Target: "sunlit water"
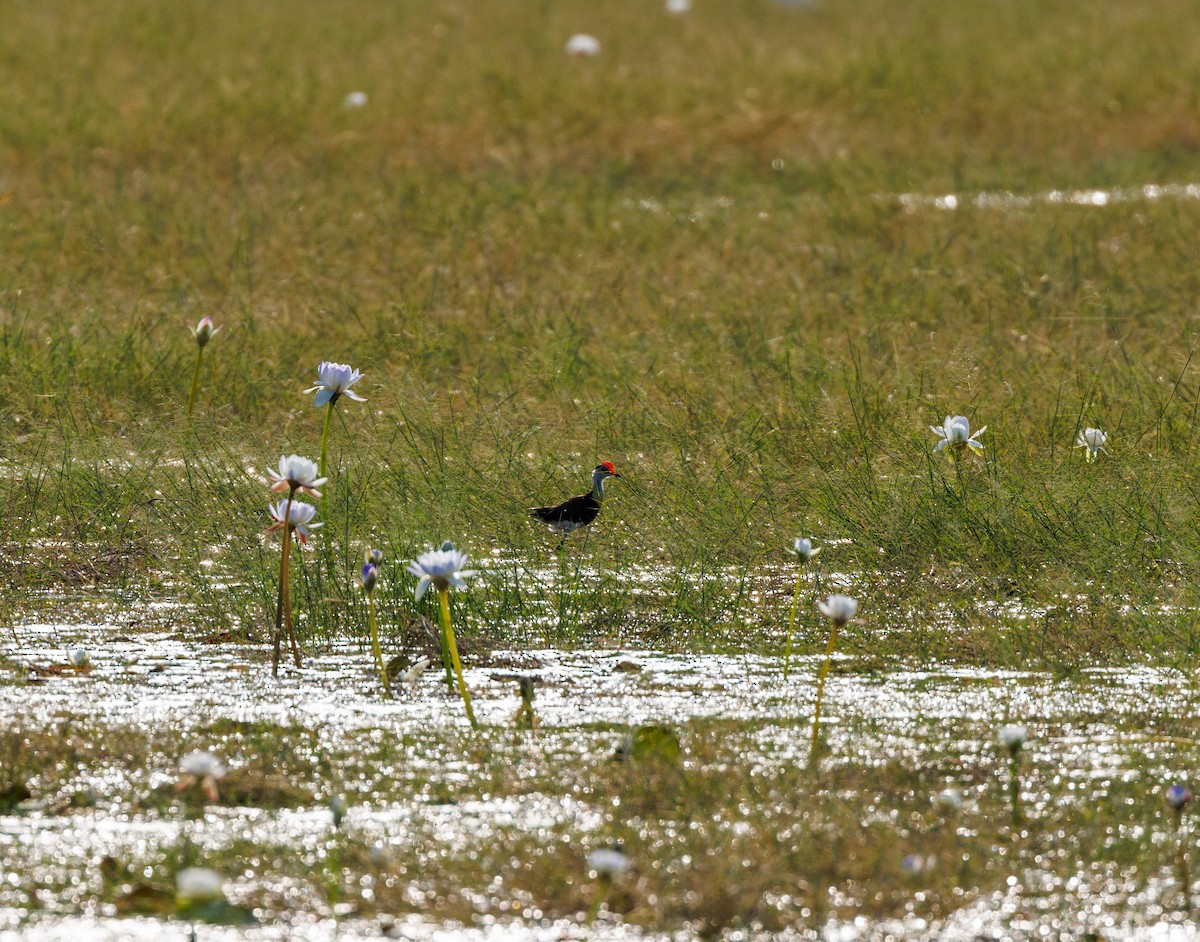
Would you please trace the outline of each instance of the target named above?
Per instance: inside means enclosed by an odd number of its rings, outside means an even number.
[[[461,709],[432,669],[394,701],[382,701],[365,653],[349,648],[308,657],[302,669],[287,668],[273,681],[259,647],[194,643],[171,631],[137,632],[108,624],[36,624],[21,627],[6,646],[12,668],[62,662],[66,648],[83,643],[92,654],[90,674],[0,685],[0,723],[52,726],[68,718],[103,726],[168,727],[186,733],[219,719],[301,725],[314,731],[321,749],[334,750],[349,733],[380,729],[397,735],[467,727]],[[990,750],[997,725],[1015,719],[1031,727],[1030,761],[1065,778],[1080,802],[1088,799],[1090,784],[1125,775],[1124,748],[1113,735],[1141,717],[1195,711],[1192,683],[1176,673],[1150,670],[1089,670],[1067,684],[1042,674],[936,669],[868,676],[831,674],[826,718],[832,756],[868,765],[925,749],[930,741],[968,756]],[[803,762],[807,754],[807,725],[817,659],[800,660],[785,684],[777,659],[742,655],[663,656],[649,651],[502,651],[496,662],[518,666],[469,668],[467,678],[481,723],[494,728],[509,727],[516,704],[516,673],[536,676],[539,734],[513,746],[514,756],[575,755],[582,761],[609,757],[625,729],[644,723],[676,724],[699,717],[747,721],[751,743],[736,760],[754,765]],[[856,920],[828,925],[822,935],[833,942],[885,939],[1074,938],[1083,928],[1113,938],[1180,940],[1200,938],[1193,926],[1172,915],[1159,879],[1118,881],[1106,870],[1064,884],[1050,874],[1018,873],[1008,892],[975,900],[941,922]],[[154,860],[179,839],[180,822],[99,803],[93,808],[50,814],[31,801],[20,813],[0,817],[0,859],[58,873],[87,872],[101,857]],[[390,854],[413,854],[403,836],[421,828],[451,848],[513,826],[532,832],[564,827],[584,836],[602,825],[597,809],[569,797],[533,794],[446,806],[417,800],[352,808],[346,825]],[[186,939],[190,930],[179,922],[116,918],[93,905],[86,879],[33,915],[18,909],[0,878],[0,942],[11,939]],[[190,840],[209,851],[247,840],[317,853],[331,831],[324,804],[291,811],[217,807],[188,826]],[[292,921],[246,929],[197,927],[198,939],[379,939],[379,923],[342,919],[296,890]],[[409,917],[395,929],[396,937],[419,939],[503,939],[628,938],[639,933],[618,925],[586,931],[573,922],[492,921],[464,930]],[[1179,749],[1149,740],[1140,749],[1167,776],[1178,773]],[[455,759],[434,753],[411,756],[453,776]],[[145,771],[151,786],[171,780],[174,757],[164,757],[162,769]],[[86,784],[102,795],[120,784],[102,776]]]

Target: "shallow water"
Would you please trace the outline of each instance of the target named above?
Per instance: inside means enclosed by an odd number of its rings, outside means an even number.
[[[382,702],[366,654],[346,647],[322,654],[272,680],[260,647],[196,643],[164,630],[139,631],[99,621],[94,624],[33,624],[20,627],[7,645],[9,681],[0,684],[0,722],[24,727],[82,721],[104,727],[170,728],[184,737],[220,719],[299,726],[312,731],[316,750],[336,754],[348,737],[378,731],[414,742],[407,770],[435,769],[445,780],[469,773],[468,761],[444,750],[437,735],[468,730],[461,708],[432,670],[394,701]],[[941,668],[864,675],[839,673],[836,664],[827,689],[826,722],[831,762],[869,767],[907,757],[917,765],[938,754],[992,761],[996,726],[1012,720],[1028,724],[1032,737],[1024,801],[1035,816],[1049,809],[1045,802],[1083,802],[1132,776],[1167,782],[1189,771],[1189,753],[1177,743],[1130,734],[1142,728],[1170,732],[1171,717],[1195,715],[1197,694],[1189,677],[1155,669],[1085,671],[1067,683],[1044,674]],[[466,671],[479,719],[518,764],[607,761],[624,730],[643,723],[679,725],[708,718],[741,723],[746,742],[735,761],[752,770],[804,763],[817,658],[799,659],[785,684],[777,659],[746,655],[669,656],[647,651],[546,650],[497,653],[519,668],[481,667]],[[159,769],[95,769],[74,784],[96,792],[96,806],[59,813],[29,802],[17,813],[0,816],[0,862],[71,889],[41,901],[42,911],[26,913],[15,891],[0,879],[0,939],[189,938],[183,925],[150,919],[117,919],[107,906],[96,907],[88,875],[101,859],[160,860],[186,831],[188,840],[208,853],[245,841],[323,855],[332,831],[325,803],[289,810],[214,807],[198,822],[139,812],[109,797],[135,786],[158,787],[173,779],[175,756],[165,756]],[[1194,939],[1200,935],[1163,900],[1175,892],[1169,869],[1130,874],[1113,865],[1083,868],[1068,881],[1049,871],[1014,873],[1008,891],[971,900],[943,920],[831,920],[820,935],[841,942],[890,938],[942,939],[1075,937],[1082,928],[1111,938]],[[600,831],[604,816],[592,803],[567,795],[535,793],[443,804],[422,797],[351,807],[345,827],[386,854],[421,865],[460,848],[484,844],[505,829],[586,837]],[[251,929],[200,927],[197,939],[378,939],[378,922],[343,918],[300,886],[274,886],[289,915]],[[537,939],[587,937],[577,922],[482,918],[478,927],[449,929],[429,920],[406,918],[401,938]],[[61,662],[68,647],[86,644],[94,666],[87,676],[55,676],[36,683],[17,682],[22,668]],[[512,733],[517,672],[537,677],[538,733]],[[252,874],[230,881],[231,899],[257,888]],[[626,938],[640,933],[620,925],[606,927],[599,937]]]

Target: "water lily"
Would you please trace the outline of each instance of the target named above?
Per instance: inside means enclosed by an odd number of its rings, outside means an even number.
[[[210,868],[190,867],[176,873],[176,899],[179,906],[200,902],[216,900],[224,898],[223,885],[224,881],[220,874]]]
[[[1104,447],[1108,439],[1107,433],[1097,428],[1087,427],[1078,433],[1076,441],[1076,447],[1085,449],[1085,457],[1089,463],[1095,461],[1099,452],[1107,450]]]
[[[478,571],[465,569],[469,556],[456,550],[448,540],[437,550],[431,550],[422,554],[408,565],[407,570],[420,579],[414,593],[418,603],[431,585],[438,591],[442,633],[442,652],[447,686],[453,689],[454,677],[472,728],[477,726],[463,674],[451,621],[449,602],[449,590],[452,586],[456,588],[465,588],[467,578],[476,575]]]
[[[599,54],[601,50],[601,44],[597,38],[589,34],[575,34],[570,37],[565,46],[566,54],[574,56],[593,57]]]
[[[785,682],[788,677],[794,629],[798,610],[801,587],[803,582],[803,566],[820,552],[819,548],[814,548],[810,539],[806,538],[796,538],[792,547],[786,550],[798,558],[800,565],[796,580],[785,648],[785,656],[783,668],[783,675]]]
[[[832,594],[823,602],[818,603],[819,610],[832,621],[832,627],[830,637],[818,678],[815,702],[809,765],[815,765],[819,757],[820,719],[825,685],[839,631],[856,615],[858,604],[855,599],[843,594]]]
[[[318,381],[303,392],[307,394],[315,392],[314,407],[319,408],[335,402],[343,395],[355,401],[367,401],[350,388],[362,378],[362,373],[349,365],[323,360],[318,366]]]
[[[291,537],[293,531],[302,545],[307,545],[311,531],[323,525],[313,522],[317,509],[312,505],[294,500],[295,489],[289,491],[288,496],[269,507],[270,513],[275,522],[268,529],[268,533],[283,529],[280,572],[276,617],[272,642],[273,646],[272,667],[273,676],[277,676],[281,650],[282,628],[286,625],[290,645],[296,666],[302,665],[300,651],[295,635],[290,605],[289,568]]]
[[[1014,826],[1019,825],[1022,817],[1020,801],[1020,753],[1027,739],[1027,729],[1021,724],[1006,724],[1000,728],[997,735],[1001,745],[1008,750],[1010,758],[1010,801],[1012,822]]]
[[[282,499],[275,504],[272,504],[269,509],[271,516],[276,522],[268,528],[268,532],[273,532],[284,527],[286,519],[290,530],[295,532],[300,542],[307,545],[310,535],[310,531],[322,527],[323,523],[313,523],[317,508],[312,505],[300,501],[289,499]]]
[[[1190,790],[1182,784],[1175,784],[1166,789],[1164,796],[1167,802],[1177,813],[1182,811],[1191,800],[1193,796]]]
[[[207,777],[215,779],[223,778],[227,774],[227,769],[222,760],[209,750],[197,750],[187,754],[180,759],[179,768],[182,773],[198,778],[203,778]]]
[[[196,327],[191,329],[197,345],[197,356],[187,406],[187,415],[191,417],[198,390],[203,352],[212,337],[220,328],[215,326],[211,317],[206,316],[201,318]]]
[[[629,869],[630,863],[628,856],[618,847],[612,848],[598,848],[589,852],[586,859],[589,869],[596,872],[598,876],[605,877],[611,880],[623,874]]]
[[[198,750],[187,754],[180,759],[179,766],[181,775],[175,785],[175,792],[185,792],[198,784],[207,799],[211,802],[217,801],[219,796],[217,783],[227,772],[226,766],[215,754],[206,750]]]
[[[665,10],[669,13],[677,15],[688,13],[692,8],[692,0],[666,0]]]
[[[1011,752],[1017,752],[1023,747],[1027,738],[1027,729],[1021,724],[1008,724],[1000,728],[997,735],[1001,744]]]
[[[620,846],[608,848],[597,848],[588,853],[586,860],[588,868],[597,874],[599,881],[597,892],[585,920],[586,924],[592,923],[608,895],[615,880],[626,872],[630,866],[629,859]]]
[[[334,827],[339,829],[341,824],[348,812],[348,804],[344,796],[337,794],[331,798],[329,805]]]
[[[465,568],[469,559],[468,555],[454,549],[453,544],[446,542],[441,549],[427,551],[408,564],[407,571],[420,578],[415,591],[415,598],[418,603],[432,584],[439,592],[445,592],[449,587],[466,588],[466,578],[477,575],[477,570],[470,570]]]
[[[963,416],[947,416],[942,427],[930,426],[931,430],[940,437],[934,451],[940,451],[945,448],[950,447],[952,453],[958,453],[968,448],[977,453],[983,453],[983,445],[977,440],[987,429],[987,425],[972,434],[969,420]]]
[[[362,374],[351,366],[330,361],[322,361],[318,367],[318,382],[313,386],[303,391],[307,394],[315,391],[314,407],[319,408],[326,407],[326,412],[322,434],[319,472],[324,478],[327,466],[327,448],[334,407],[341,396],[360,402],[366,400],[350,388],[362,378]]]
[[[346,109],[355,109],[364,107],[368,102],[368,94],[362,91],[356,90],[348,93],[345,97],[343,104]]]
[[[272,482],[271,491],[276,492],[288,491],[293,494],[296,490],[319,499],[322,495],[318,489],[327,479],[319,476],[319,469],[317,463],[309,459],[294,454],[289,456],[281,456],[278,470],[269,469],[268,474]]]
[[[961,809],[963,805],[963,798],[961,792],[953,788],[947,788],[934,795],[933,802],[937,808],[947,811],[956,811]]]
[[[823,602],[818,603],[818,609],[839,628],[843,626],[853,618],[857,610],[857,601],[853,598],[843,594],[832,594]]]
[[[86,649],[82,647],[78,647],[69,650],[67,654],[67,662],[70,667],[78,671],[86,671],[91,665],[90,655]]]

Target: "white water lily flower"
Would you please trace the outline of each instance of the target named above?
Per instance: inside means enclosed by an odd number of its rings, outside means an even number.
[[[793,547],[787,550],[790,554],[797,556],[801,563],[806,562],[820,553],[820,549],[813,547],[810,539],[806,538],[796,538]]]
[[[213,869],[198,867],[189,867],[178,872],[176,876],[176,894],[179,901],[194,902],[223,899],[223,878]]]
[[[1009,750],[1014,753],[1020,749],[1026,741],[1027,737],[1027,730],[1023,725],[1015,724],[1007,724],[998,730],[998,738],[1001,744]]]
[[[289,499],[285,498],[270,506],[269,511],[272,517],[276,522],[267,531],[272,532],[284,526],[284,514],[288,516],[291,529],[295,531],[302,544],[307,544],[310,530],[321,527],[323,523],[312,523],[317,507],[292,499],[288,510]]]
[[[452,544],[444,543],[442,549],[429,551],[421,555],[414,561],[409,563],[406,570],[420,579],[415,591],[415,599],[419,602],[431,584],[441,592],[449,587],[462,588],[466,586],[466,578],[476,575],[478,571],[465,569],[469,556],[454,549]]]
[[[824,602],[818,602],[818,609],[839,627],[844,625],[852,619],[856,613],[858,603],[854,598],[841,594],[833,594]]]
[[[977,453],[982,453],[983,445],[977,440],[987,429],[987,425],[972,434],[969,421],[965,416],[947,416],[942,427],[930,426],[931,430],[941,438],[935,447],[935,451],[940,451],[948,446],[956,452],[968,448]]]
[[[570,37],[565,46],[565,50],[568,55],[591,57],[598,55],[601,49],[601,44],[597,38],[589,34],[575,34]]]
[[[941,809],[950,810],[958,810],[962,808],[963,804],[963,798],[961,793],[957,789],[951,788],[946,788],[935,795],[933,800],[935,805]]]
[[[692,0],[666,0],[666,12],[673,14],[684,14],[689,12],[692,8]]]
[[[82,669],[90,666],[90,656],[86,649],[81,647],[68,650],[67,659],[67,663],[73,668],[78,669]]]
[[[212,752],[205,750],[196,750],[182,757],[179,764],[180,771],[186,775],[190,775],[199,778],[206,778],[221,779],[226,773],[227,769],[223,762]]]
[[[320,477],[317,463],[309,459],[294,454],[289,456],[281,456],[278,470],[267,470],[272,482],[271,490],[277,492],[291,490],[298,490],[317,498],[321,497],[321,492],[316,489],[326,482],[328,478]]]
[[[588,854],[586,860],[588,867],[602,877],[611,880],[623,874],[630,866],[629,858],[622,850],[614,848],[600,848],[592,851]]]
[[[318,367],[318,380],[315,385],[305,390],[304,393],[316,392],[314,406],[319,408],[331,402],[336,402],[339,397],[345,395],[354,401],[367,401],[350,388],[362,378],[362,374],[347,364],[341,364],[330,361],[322,361]]]
[[[1088,462],[1095,461],[1098,453],[1103,450],[1108,438],[1108,434],[1097,428],[1088,427],[1078,433],[1075,446],[1086,449],[1085,456]]]
[[[368,102],[368,94],[362,91],[356,90],[347,94],[343,103],[344,107],[351,109],[364,107]]]

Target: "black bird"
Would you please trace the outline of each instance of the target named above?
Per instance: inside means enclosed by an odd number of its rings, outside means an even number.
[[[611,462],[606,461],[596,466],[593,472],[593,485],[590,493],[570,498],[558,505],[529,508],[530,515],[548,525],[551,529],[564,535],[568,534],[591,523],[599,513],[604,497],[604,482],[608,477],[621,477]]]

